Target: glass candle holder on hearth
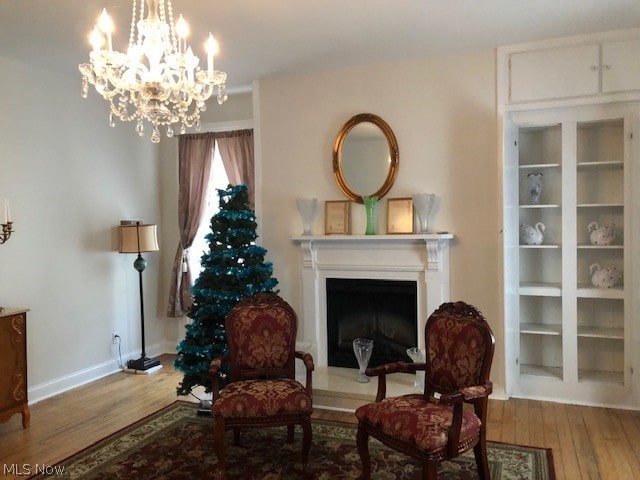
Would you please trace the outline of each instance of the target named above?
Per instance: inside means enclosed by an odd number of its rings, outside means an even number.
[[[370,378],[365,373],[369,361],[373,350],[374,340],[363,338],[357,338],[353,340],[353,348],[359,367],[359,372],[357,380],[360,383],[366,383],[370,382]]]

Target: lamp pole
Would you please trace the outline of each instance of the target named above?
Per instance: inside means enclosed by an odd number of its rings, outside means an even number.
[[[146,269],[148,262],[141,256],[140,239],[140,222],[136,222],[137,250],[138,255],[133,264],[135,270],[137,270],[139,274],[140,311],[141,331],[141,355],[139,359],[131,360],[127,361],[127,369],[136,370],[144,371],[156,366],[160,365],[159,360],[147,358],[145,348],[145,331],[144,308],[143,283],[142,273]]]

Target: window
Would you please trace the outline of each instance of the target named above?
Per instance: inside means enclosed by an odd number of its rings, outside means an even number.
[[[202,269],[201,264],[201,257],[203,253],[208,251],[208,243],[205,236],[211,232],[210,227],[210,220],[212,216],[216,214],[219,208],[219,198],[216,190],[226,188],[229,182],[216,141],[216,145],[213,160],[208,188],[206,195],[206,206],[196,235],[192,245],[188,251],[188,259],[193,281],[197,279]]]

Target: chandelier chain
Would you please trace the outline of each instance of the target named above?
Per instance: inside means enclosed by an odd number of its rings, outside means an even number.
[[[132,17],[130,30],[129,43],[129,50],[130,50],[134,47],[135,35],[135,26],[136,4],[136,0],[133,0],[132,5],[133,3],[132,10]]]
[[[178,44],[176,38],[174,18],[173,14],[172,1],[168,0],[167,6],[169,18],[170,32],[171,38],[171,42],[175,51],[179,51],[178,48]]]

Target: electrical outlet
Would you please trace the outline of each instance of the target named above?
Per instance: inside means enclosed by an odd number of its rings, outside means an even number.
[[[120,337],[118,333],[114,331],[113,333],[112,331],[112,344],[116,345]]]

